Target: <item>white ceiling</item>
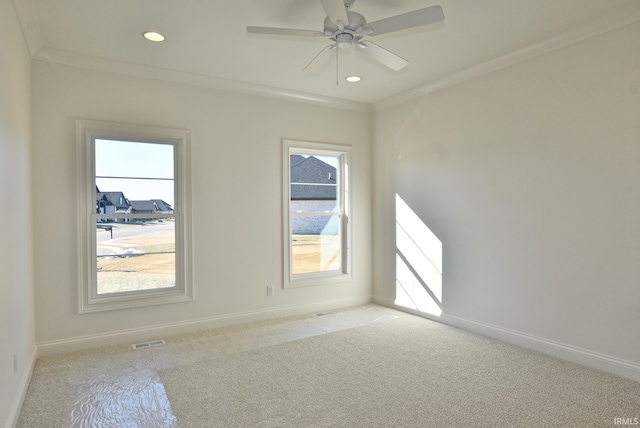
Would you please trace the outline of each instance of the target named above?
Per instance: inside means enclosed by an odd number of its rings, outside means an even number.
[[[442,6],[445,16],[444,24],[432,28],[424,27],[368,38],[376,43],[410,61],[409,67],[399,72],[391,71],[356,52],[340,51],[340,84],[336,86],[336,69],[334,60],[315,75],[306,75],[301,70],[327,43],[326,39],[247,35],[246,25],[322,30],[325,14],[318,0],[14,0],[30,52],[33,58],[191,83],[315,99],[336,99],[367,103],[379,102],[406,91],[422,91],[429,86],[475,70],[495,68],[640,20],[640,0],[357,0],[351,9],[362,14],[369,22],[438,4]],[[152,43],[142,39],[141,32],[151,29],[161,31],[168,39],[162,43]],[[342,79],[349,74],[359,74],[364,78],[359,84],[349,84]]]

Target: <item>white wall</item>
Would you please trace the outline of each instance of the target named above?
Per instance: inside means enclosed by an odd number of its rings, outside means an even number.
[[[486,327],[485,332],[509,331],[513,340],[519,334],[573,351],[586,350],[592,357],[613,357],[615,364],[633,363],[637,374],[640,362],[640,53],[640,24],[634,24],[376,113],[374,117],[374,231],[374,294],[377,301],[391,303],[396,300],[394,200],[397,193],[444,244],[442,319]]]
[[[0,229],[0,426],[9,426],[17,419],[23,394],[26,388],[35,354],[32,266],[32,238],[30,191],[31,187],[30,178],[30,58],[18,22],[12,0],[0,0],[0,199],[3,203]],[[13,355],[17,355],[18,371],[14,374]]]
[[[365,112],[348,111],[159,81],[34,61],[33,68],[33,114],[35,234],[35,265],[37,341],[44,352],[56,352],[90,344],[95,346],[136,336],[163,335],[177,330],[153,330],[159,326],[180,323],[188,329],[215,324],[216,320],[235,322],[366,302],[371,300],[371,253],[370,114]],[[195,302],[81,315],[77,315],[76,185],[75,120],[79,118],[166,127],[187,128],[192,134],[193,275],[195,290]],[[353,145],[354,242],[353,281],[338,284],[281,290],[283,279],[281,215],[282,138]],[[266,297],[266,286],[275,287],[275,297]]]

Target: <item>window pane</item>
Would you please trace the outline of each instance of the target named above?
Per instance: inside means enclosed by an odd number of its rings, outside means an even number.
[[[158,212],[170,214],[173,212],[174,200],[174,180],[126,179],[96,178],[96,195],[97,213],[105,214],[118,213],[153,213]]]
[[[174,287],[176,279],[175,272],[176,261],[175,254],[175,218],[153,218],[148,220],[134,219],[117,219],[117,222],[103,221],[97,224],[96,231],[96,259],[97,293],[101,294]]]
[[[174,149],[172,144],[142,143],[95,139],[95,174],[99,177],[133,177],[174,179]]]
[[[297,216],[293,215],[292,220],[291,253],[293,274],[299,274],[319,272],[337,271],[341,269],[340,217],[336,215],[330,216]]]
[[[292,200],[290,204],[290,208],[293,213],[309,213],[335,212],[339,211],[336,200]]]
[[[291,193],[290,210],[296,212],[333,212],[338,210],[338,187],[339,179],[337,166],[340,158],[333,156],[312,156],[297,154],[291,154],[290,159],[290,173]]]

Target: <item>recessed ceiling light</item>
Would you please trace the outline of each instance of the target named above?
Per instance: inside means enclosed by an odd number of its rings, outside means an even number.
[[[352,83],[356,83],[361,81],[361,77],[356,75],[346,76],[346,81]]]
[[[146,31],[142,33],[142,34],[144,38],[150,41],[157,42],[161,42],[165,40],[165,36],[157,32],[153,31]]]

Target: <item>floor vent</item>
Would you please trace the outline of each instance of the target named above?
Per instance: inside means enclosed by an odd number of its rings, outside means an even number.
[[[320,317],[329,315],[333,315],[336,313],[332,311],[328,311],[326,312],[322,312],[314,314],[316,317]]]
[[[164,345],[166,341],[162,340],[155,340],[157,341],[139,343],[131,345],[134,350],[141,349],[157,346]]]

